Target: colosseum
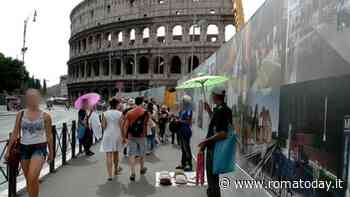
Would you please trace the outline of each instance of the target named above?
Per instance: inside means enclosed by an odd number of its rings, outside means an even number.
[[[164,86],[168,87],[175,86],[178,79],[183,75],[190,72],[213,53],[227,40],[228,34],[232,34],[233,28],[232,0],[96,0],[84,0],[73,9],[70,17],[71,21],[70,58],[68,62],[68,89],[70,97],[74,98],[87,92],[98,92],[105,98],[115,94],[119,91],[129,92],[142,90],[153,87]]]

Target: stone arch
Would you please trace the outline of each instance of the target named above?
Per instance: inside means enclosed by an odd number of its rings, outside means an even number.
[[[132,75],[134,72],[134,68],[135,62],[134,58],[130,57],[129,57],[126,62],[125,67],[125,73],[128,75]]]
[[[225,28],[225,42],[229,41],[235,34],[236,33],[236,29],[234,25],[232,24],[228,24],[230,25],[226,25]]]
[[[182,68],[182,64],[181,60],[179,56],[175,56],[171,59],[171,63],[170,72],[172,74],[181,74],[182,69],[180,68]]]
[[[200,39],[201,31],[202,31],[200,26],[196,25],[192,25],[189,30],[190,41],[200,41]]]
[[[121,75],[121,73],[122,63],[120,58],[116,58],[112,59],[112,74],[115,75]]]
[[[189,73],[196,69],[199,65],[200,61],[199,63],[199,58],[197,56],[193,56],[193,65],[192,62],[192,57],[191,55],[188,59],[188,71]]]
[[[92,65],[90,61],[88,61],[86,65],[86,75],[87,77],[91,77],[92,75]]]
[[[117,38],[118,45],[122,45],[123,41],[123,33],[121,30],[119,33],[118,31]]]
[[[147,27],[143,29],[142,32],[142,37],[143,43],[148,43],[150,36],[150,28]]]
[[[136,38],[136,30],[135,29],[131,29],[129,33],[130,46],[131,44],[132,46],[135,42]]]
[[[84,63],[80,63],[79,66],[80,73],[80,77],[83,78],[85,77],[85,67]]]
[[[164,58],[160,56],[157,56],[155,59],[153,72],[155,73],[153,74],[164,74],[165,62]]]
[[[181,25],[177,25],[173,27],[172,32],[173,40],[182,41],[183,35],[183,27]]]
[[[147,57],[144,56],[140,58],[139,61],[139,69],[138,67],[139,74],[148,74],[149,72],[149,61]]]
[[[102,68],[103,74],[104,76],[108,76],[110,72],[109,65],[109,60],[108,59],[104,59],[102,62]]]
[[[219,27],[215,24],[209,24],[207,28],[207,42],[217,42],[219,38]]]
[[[165,26],[159,26],[156,31],[157,41],[160,43],[165,43],[166,30]]]
[[[106,32],[104,36],[104,39],[106,43],[106,47],[111,47],[112,43],[112,33],[110,32]]]
[[[100,74],[100,70],[99,66],[100,68],[99,62],[100,61],[96,60],[93,62],[93,66],[94,76],[99,76]]]

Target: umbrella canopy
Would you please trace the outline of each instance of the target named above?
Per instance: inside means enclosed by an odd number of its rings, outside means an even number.
[[[83,107],[83,102],[86,101],[87,101],[90,106],[94,106],[95,105],[99,102],[101,98],[99,94],[95,93],[87,93],[89,94],[85,94],[81,96],[76,100],[74,104],[75,108],[80,109]]]
[[[204,96],[204,100],[206,103],[206,96],[205,87],[215,86],[223,83],[229,80],[229,78],[224,76],[221,76],[210,75],[206,76],[202,76],[190,79],[191,80],[186,81],[182,84],[180,86],[176,87],[177,90],[190,89],[197,88],[201,88],[203,96]]]
[[[229,80],[229,78],[224,76],[199,76],[201,77],[197,77],[184,82],[183,84],[182,84],[175,88],[179,90],[183,89],[202,88],[211,86],[215,86],[223,83]]]

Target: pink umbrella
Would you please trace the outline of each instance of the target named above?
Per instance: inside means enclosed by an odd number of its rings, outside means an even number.
[[[96,105],[100,100],[101,98],[99,94],[95,93],[87,93],[89,94],[85,94],[81,96],[76,100],[74,104],[75,108],[80,109],[83,107],[83,103],[86,102],[88,102],[89,105],[92,106]]]

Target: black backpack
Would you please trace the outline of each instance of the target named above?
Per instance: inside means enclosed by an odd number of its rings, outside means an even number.
[[[146,111],[144,114],[139,117],[130,125],[128,129],[128,133],[129,133],[134,137],[141,137],[144,131],[144,124],[147,113]]]

